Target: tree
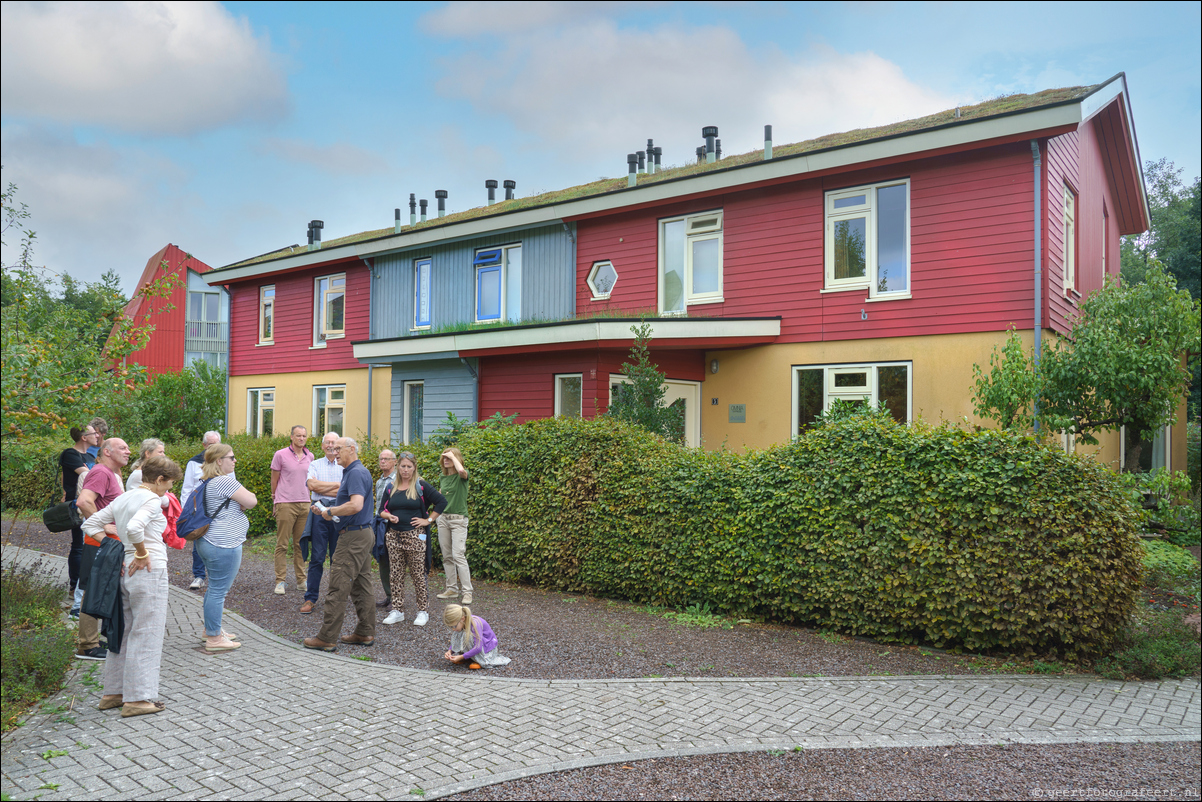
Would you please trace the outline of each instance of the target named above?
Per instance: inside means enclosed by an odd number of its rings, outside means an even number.
[[[81,424],[112,399],[132,390],[144,377],[140,368],[112,367],[129,354],[146,346],[153,326],[149,312],[135,321],[123,317],[124,297],[114,289],[118,278],[109,273],[97,284],[83,284],[64,278],[64,296],[59,298],[51,291],[56,276],[45,267],[32,264],[35,233],[27,228],[28,208],[16,202],[16,187],[10,184],[3,192],[2,219],[4,237],[15,236],[20,240],[19,256],[14,263],[0,265],[3,298],[0,332],[0,434],[5,440]],[[138,292],[147,296],[165,296],[180,280],[165,273]]]
[[[664,405],[665,388],[664,384],[665,376],[650,359],[648,344],[651,340],[651,326],[644,321],[640,325],[630,327],[636,338],[630,350],[630,362],[623,362],[622,368],[630,382],[618,385],[607,414],[613,418],[633,424],[678,443],[684,440],[684,410],[677,405]]]
[[[1200,349],[1199,302],[1182,289],[1154,258],[1150,260],[1142,284],[1122,285],[1108,279],[1104,287],[1084,301],[1068,337],[1051,340],[1036,367],[1033,356],[1024,352],[1014,332],[999,356],[995,347],[989,377],[974,364],[977,379],[974,405],[978,415],[994,419],[1006,428],[1023,429],[1036,420],[1051,430],[1063,429],[1075,432],[1084,443],[1097,443],[1096,433],[1104,430],[1117,431],[1124,426],[1139,437],[1151,437],[1154,431],[1176,420],[1176,407],[1190,384],[1186,361],[1197,357]],[[1126,470],[1137,470],[1140,448],[1128,448]]]

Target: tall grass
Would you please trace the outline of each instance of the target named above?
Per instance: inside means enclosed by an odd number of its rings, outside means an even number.
[[[7,732],[15,726],[18,719],[32,704],[60,689],[73,660],[74,642],[72,633],[61,621],[61,604],[67,592],[62,583],[44,570],[40,563],[22,568],[12,564],[0,573],[0,620],[2,663],[0,678],[0,731]]]

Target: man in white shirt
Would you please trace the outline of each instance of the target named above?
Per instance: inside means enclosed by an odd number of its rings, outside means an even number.
[[[221,434],[215,431],[208,431],[203,435],[201,452],[189,460],[185,467],[184,476],[180,497],[181,505],[186,507],[190,494],[200,485],[205,450],[210,446],[221,442]],[[197,553],[194,540],[192,546],[192,570],[194,578],[189,588],[197,591],[203,587],[206,579],[205,565]]]
[[[320,586],[324,571],[324,563],[328,556],[331,560],[337,545],[338,533],[335,523],[310,513],[310,556],[304,600],[299,612],[303,614],[313,613],[319,597]],[[339,434],[327,431],[322,440],[323,458],[313,460],[309,465],[306,484],[310,492],[312,502],[329,506],[333,505],[341,484],[343,468],[337,460]]]

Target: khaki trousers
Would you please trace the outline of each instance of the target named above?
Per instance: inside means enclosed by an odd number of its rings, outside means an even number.
[[[338,643],[346,612],[346,602],[349,595],[353,601],[358,621],[354,634],[363,637],[375,637],[375,596],[372,582],[371,553],[375,539],[373,530],[369,528],[349,530],[340,534],[337,548],[331,561],[329,584],[325,603],[323,625],[316,638],[329,643]]]
[[[440,549],[442,554],[446,589],[459,591],[464,594],[473,594],[473,589],[469,568],[466,558],[466,547],[468,520],[467,516],[443,513],[437,520],[437,526]]]
[[[293,564],[297,587],[303,589],[306,584],[307,565],[302,557],[300,543],[310,506],[308,502],[283,502],[275,504],[275,515],[277,523],[277,539],[274,556],[276,582],[286,582],[289,540],[291,540],[293,552]]]

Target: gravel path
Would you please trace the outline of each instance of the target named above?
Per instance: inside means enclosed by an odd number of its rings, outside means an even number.
[[[1115,798],[1198,799],[1199,743],[1019,745],[815,750],[786,754],[734,753],[626,762],[540,775],[474,790],[462,799],[1084,799]],[[778,625],[726,623],[733,628],[684,627],[638,605],[496,583],[478,582],[474,610],[488,619],[500,637],[502,652],[514,658],[503,676],[556,679],[664,676],[843,676],[885,674],[969,674],[1011,670],[1001,660],[944,654],[930,649],[882,645]],[[275,579],[271,559],[248,552],[226,605],[262,627],[291,640],[315,633],[321,619],[297,613],[302,597],[292,586],[283,597],[270,593]],[[439,659],[448,637],[438,618],[441,603],[432,597],[442,586],[440,574],[431,575],[431,625],[378,626],[377,645],[369,651],[373,661],[439,671],[467,672]],[[68,538],[48,533],[39,524],[11,526],[4,520],[5,542],[65,556]],[[189,553],[170,553],[171,583],[186,588],[191,579]],[[346,632],[353,628],[354,612],[348,614]]]

